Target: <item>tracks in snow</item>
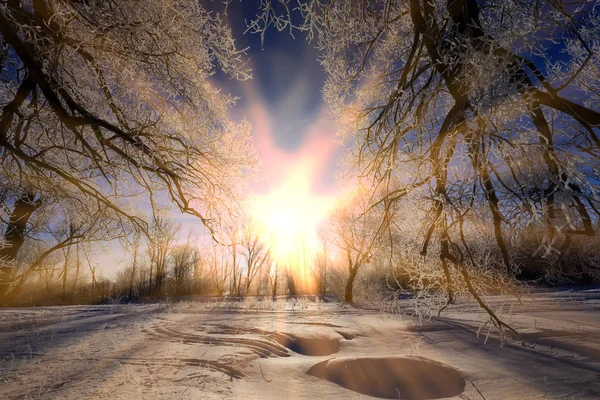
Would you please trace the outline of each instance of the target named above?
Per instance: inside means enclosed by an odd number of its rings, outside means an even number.
[[[156,339],[188,344],[202,344],[222,346],[238,346],[247,348],[262,358],[277,357],[289,357],[291,354],[285,347],[278,343],[267,340],[247,338],[231,337],[224,337],[194,334],[180,332],[167,327],[155,326],[145,330],[147,334]]]

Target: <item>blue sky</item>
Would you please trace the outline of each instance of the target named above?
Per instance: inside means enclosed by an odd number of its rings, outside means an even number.
[[[318,60],[319,54],[312,43],[308,43],[304,34],[296,32],[294,39],[288,31],[278,32],[274,29],[268,29],[262,44],[260,35],[246,33],[246,21],[253,19],[258,9],[258,1],[233,1],[228,8],[227,19],[239,49],[247,48],[249,64],[253,72],[253,79],[245,82],[238,82],[220,74],[216,76],[215,83],[225,91],[240,98],[230,115],[235,119],[247,118],[253,125],[253,133],[256,145],[266,174],[271,170],[293,166],[294,161],[304,152],[313,152],[323,150],[332,150],[323,152],[320,165],[314,177],[314,189],[318,192],[325,192],[337,189],[337,183],[332,176],[336,169],[338,157],[341,149],[335,147],[335,125],[329,116],[328,110],[322,99],[321,89],[326,78]],[[271,177],[270,182],[273,186],[281,183],[277,177]],[[258,184],[257,191],[262,192],[269,189]],[[314,132],[317,128],[323,131],[318,136]],[[273,151],[279,153],[272,162]]]

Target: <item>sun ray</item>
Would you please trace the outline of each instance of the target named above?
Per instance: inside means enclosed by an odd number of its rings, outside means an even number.
[[[326,195],[315,193],[312,187],[312,180],[314,176],[313,165],[307,160],[298,164],[281,185],[263,195],[258,195],[254,197],[253,215],[262,234],[271,245],[272,254],[274,261],[291,270],[296,276],[301,278],[303,286],[308,284],[306,270],[311,263],[319,247],[318,227],[327,216],[338,195]]]

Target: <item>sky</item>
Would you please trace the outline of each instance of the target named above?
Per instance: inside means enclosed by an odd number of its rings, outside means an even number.
[[[303,34],[295,33],[295,39],[288,31],[278,32],[274,29],[268,30],[262,44],[260,35],[245,33],[246,27],[245,21],[253,18],[258,8],[255,1],[244,1],[238,3],[234,1],[228,9],[228,21],[239,48],[247,48],[250,67],[253,72],[253,79],[243,82],[235,81],[221,75],[216,76],[216,85],[228,93],[241,98],[230,114],[233,119],[245,118],[252,123],[255,144],[265,172],[272,172],[268,180],[254,187],[258,193],[265,192],[282,183],[281,179],[306,156],[311,156],[315,166],[314,189],[321,194],[336,189],[337,183],[332,176],[336,166],[336,161],[340,148],[335,146],[335,125],[330,117],[328,107],[322,102],[321,89],[325,80],[325,75],[317,59],[319,54],[312,44],[307,42]]]
[[[231,118],[235,120],[246,118],[252,125],[252,133],[261,168],[258,182],[252,184],[246,211],[267,229],[263,232],[274,245],[274,252],[280,251],[282,257],[293,251],[294,243],[299,241],[313,247],[318,247],[317,229],[337,199],[346,189],[343,184],[337,181],[334,177],[343,148],[336,144],[336,126],[327,106],[323,101],[321,90],[326,78],[318,59],[320,54],[302,33],[295,32],[294,37],[287,31],[268,30],[262,40],[260,35],[247,32],[247,21],[253,20],[258,9],[258,2],[245,0],[241,2],[232,2],[228,9],[227,18],[238,48],[247,50],[249,65],[253,72],[253,79],[241,82],[230,79],[222,74],[215,77],[215,85],[240,99],[231,111]]]
[[[247,20],[252,19],[258,10],[258,1],[243,0],[230,3],[226,18],[235,38],[237,49],[247,49],[248,66],[252,69],[253,80],[236,81],[218,72],[213,78],[213,84],[224,92],[240,98],[230,111],[230,118],[234,120],[246,119],[251,123],[253,140],[261,165],[258,180],[251,184],[245,211],[269,229],[263,233],[276,242],[274,247],[282,252],[291,252],[292,242],[301,236],[313,247],[318,244],[317,229],[335,202],[347,189],[334,178],[343,148],[336,144],[336,126],[327,106],[322,99],[321,89],[326,78],[318,60],[319,53],[303,34],[295,33],[295,39],[288,31],[278,32],[274,29],[267,31],[262,44],[260,35],[245,33]],[[114,244],[107,257],[103,257],[103,271],[109,278],[126,262],[120,246]],[[192,216],[173,215],[181,225],[182,240],[186,239],[189,231],[195,238],[205,233],[200,221]]]
[[[321,90],[326,78],[318,59],[320,54],[302,33],[295,32],[293,37],[288,30],[280,32],[273,29],[267,31],[262,42],[260,34],[245,33],[247,26],[246,21],[252,20],[258,10],[258,2],[246,0],[230,4],[227,14],[228,22],[239,49],[247,48],[249,66],[253,72],[253,79],[242,82],[232,80],[222,75],[216,75],[215,84],[224,91],[240,98],[231,111],[231,116],[234,120],[245,118],[251,123],[254,142],[261,164],[260,180],[252,185],[247,212],[268,228],[264,234],[274,241],[275,249],[283,253],[293,251],[293,241],[300,239],[314,247],[318,245],[317,229],[339,196],[346,191],[345,185],[337,181],[334,177],[343,148],[336,144],[336,126],[327,106],[323,101]]]

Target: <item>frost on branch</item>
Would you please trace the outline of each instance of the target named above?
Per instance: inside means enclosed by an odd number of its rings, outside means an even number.
[[[343,127],[341,135],[352,148],[346,163],[351,171],[385,194],[383,198],[390,206],[412,193],[411,198],[423,212],[418,239],[412,243],[423,257],[436,260],[436,269],[446,288],[447,303],[452,303],[459,287],[478,298],[479,288],[491,287],[481,282],[491,272],[512,279],[533,268],[535,276],[552,281],[600,275],[598,260],[588,249],[598,245],[600,148],[599,54],[600,10],[594,2],[566,4],[552,1],[403,0],[337,1],[302,0],[285,2],[293,11],[302,13],[305,22],[297,29],[314,34],[315,44],[322,52],[321,63],[328,76],[323,93]],[[262,17],[254,22],[267,29],[280,18],[267,6],[278,1],[263,2]],[[482,248],[477,232],[483,232],[493,246]],[[488,263],[487,248],[494,262]]]
[[[6,192],[4,207],[13,207],[19,203],[35,205],[35,210],[20,216],[26,226],[30,216],[46,204],[58,204],[62,214],[94,215],[99,212],[122,227],[129,225],[145,230],[148,226],[135,214],[140,207],[160,208],[166,204],[175,204],[181,211],[198,217],[210,230],[217,215],[234,210],[245,179],[255,164],[248,123],[233,123],[227,119],[227,109],[234,99],[219,92],[208,79],[219,71],[235,79],[247,79],[249,75],[244,53],[236,49],[231,32],[219,14],[205,10],[198,2],[173,0],[153,0],[142,3],[116,0],[92,2],[52,0],[0,2],[0,148],[2,189]],[[3,233],[11,222],[3,219]],[[16,215],[14,210],[8,210],[7,215]],[[29,235],[26,228],[19,235]]]

